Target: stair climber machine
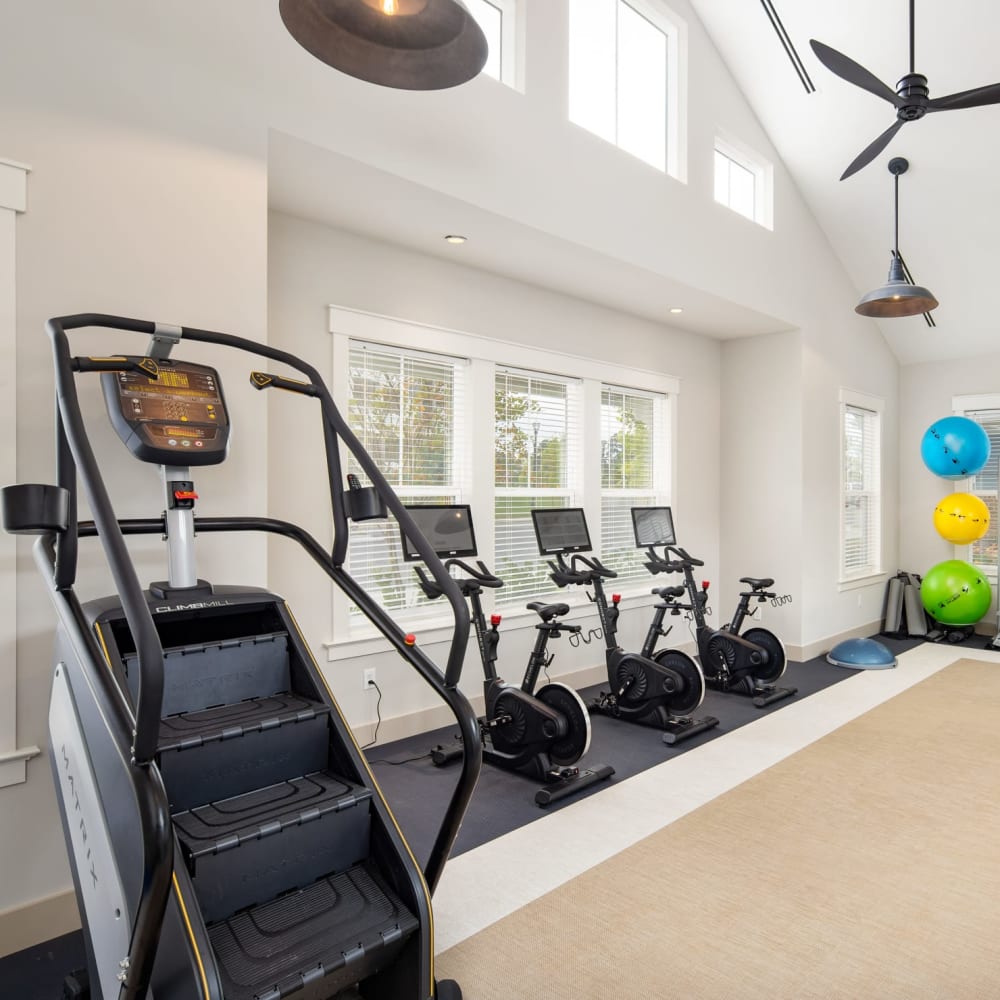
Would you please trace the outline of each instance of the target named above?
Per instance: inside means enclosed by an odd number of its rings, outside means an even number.
[[[59,618],[49,719],[52,766],[85,937],[91,996],[105,1000],[319,1000],[347,995],[375,1000],[456,1000],[462,993],[455,983],[435,981],[431,896],[474,790],[482,760],[476,715],[457,687],[468,637],[468,616],[460,591],[341,416],[316,369],[290,354],[233,335],[104,315],[79,315],[50,320],[57,398],[57,485],[9,485],[1,497],[6,530],[38,536],[33,551]],[[196,533],[264,531],[294,539],[454,712],[464,739],[463,767],[424,871],[420,869],[285,601],[259,588],[208,584],[195,573]],[[251,385],[284,389],[319,400],[335,528],[332,552],[294,523],[259,517],[196,517],[191,468],[221,463],[227,455],[231,419],[216,369],[170,356],[179,344],[202,343],[244,351],[292,367],[305,381],[254,371]],[[451,605],[456,627],[444,675],[345,569],[350,521],[384,516],[392,511]],[[150,519],[117,519],[86,430],[77,395],[76,374],[99,373],[112,425],[135,458],[159,467],[165,491],[166,512]],[[147,335],[145,356],[73,357],[67,333],[85,326]],[[118,593],[81,604],[74,590],[79,539],[98,538]],[[142,590],[124,536],[153,534],[166,540],[168,579]],[[342,490],[340,446],[352,455],[373,485]],[[94,520],[78,521],[78,478]]]
[[[759,603],[777,597],[765,589],[773,585],[773,579],[740,578],[752,589],[742,593],[732,621],[717,630],[706,623],[709,581],[703,580],[700,589],[695,582],[694,569],[705,564],[676,545],[672,513],[669,507],[631,508],[637,548],[646,548],[646,568],[653,574],[682,572],[685,580],[684,588],[668,587],[653,591],[664,599],[656,608],[644,648],[646,655],[663,655],[652,653],[667,610],[676,615],[686,612],[694,622],[700,662],[707,684],[714,689],[751,696],[755,707],[765,707],[795,695],[798,689],[773,685],[785,672],[787,661],[784,648],[779,638],[767,629],[754,627],[741,634],[744,619],[754,613],[749,606],[751,599]],[[687,591],[687,604],[676,600]]]
[[[504,584],[478,559],[475,568],[462,560],[478,555],[469,505],[411,505],[406,509],[450,572],[458,569],[457,585],[469,603],[484,674],[485,713],[479,720],[485,761],[545,783],[535,794],[535,803],[543,807],[580,792],[614,775],[614,768],[600,763],[584,769],[575,766],[590,748],[591,730],[587,708],[575,691],[560,683],[548,683],[535,692],[540,670],[550,665],[555,654],[547,654],[547,643],[564,632],[579,633],[580,626],[558,621],[569,611],[567,604],[530,603],[526,606],[542,619],[536,626],[536,639],[520,687],[505,682],[496,672],[501,616],[493,614],[488,628],[481,600],[482,589],[498,589]],[[431,759],[439,767],[461,758],[464,750],[460,740],[433,750]],[[415,570],[424,594],[433,600],[443,595],[440,586],[418,565]],[[404,556],[410,562],[422,557],[404,533],[402,540]]]
[[[555,561],[549,561],[550,577],[558,587],[577,585],[591,588],[593,593],[587,592],[588,599],[596,604],[606,648],[606,662],[610,691],[601,693],[588,707],[591,712],[661,729],[664,743],[674,745],[716,726],[720,720],[710,716],[695,720],[688,715],[699,707],[705,695],[705,680],[697,663],[681,650],[670,650],[657,661],[646,656],[624,651],[616,642],[620,595],[614,593],[609,607],[602,580],[618,576],[597,559],[583,554],[592,550],[583,508],[532,509],[534,528],[540,554],[555,556]]]

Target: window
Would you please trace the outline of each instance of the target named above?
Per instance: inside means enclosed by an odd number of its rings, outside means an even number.
[[[459,503],[462,495],[462,424],[459,416],[463,411],[465,361],[353,342],[350,349],[350,385],[348,419],[352,429],[404,503]],[[398,525],[393,518],[353,523],[349,553],[349,572],[390,612],[425,602],[411,565],[403,562]],[[352,454],[347,469],[365,479]],[[352,606],[351,615],[361,617],[361,612]]]
[[[956,485],[963,491],[980,497],[986,504],[990,514],[990,524],[983,537],[972,543],[965,558],[986,574],[992,581],[996,582],[998,565],[998,464],[992,458],[980,472],[969,480]],[[992,456],[1000,455],[1000,408],[964,409],[964,415],[980,424],[989,436]],[[1000,398],[995,401],[1000,405]]]
[[[516,86],[515,31],[515,0],[465,0],[466,6],[485,34],[489,49],[487,60],[482,72],[510,86]]]
[[[571,0],[569,32],[569,120],[663,171],[677,175],[680,23],[668,18],[664,9],[648,0]]]
[[[882,573],[881,514],[881,472],[880,439],[882,401],[841,390],[842,460],[841,489],[841,554],[840,577],[842,583],[865,578]]]
[[[665,396],[658,394],[646,393],[604,385],[601,392],[601,559],[618,572],[616,589],[630,582],[647,584],[650,578],[644,564],[643,551],[635,547],[631,507],[667,505],[667,497],[660,487],[665,481],[666,451],[664,429]]]
[[[723,139],[717,138],[715,142],[714,161],[714,196],[716,201],[750,220],[771,228],[771,178],[773,172],[771,166],[750,153]]]
[[[577,386],[569,380],[549,375],[499,369],[495,376],[495,450],[494,454],[495,514],[495,574],[505,581],[496,597],[498,606],[520,606],[550,588],[547,563],[539,557],[530,511],[537,507],[565,507],[577,505],[571,485],[579,439],[579,424],[576,418]]]
[[[523,628],[537,621],[523,610],[529,600],[561,600],[590,607],[581,587],[560,592],[550,580],[546,561],[538,552],[530,511],[537,508],[583,507],[596,554],[620,574],[614,589],[648,599],[652,578],[638,562],[631,529],[631,506],[670,503],[672,396],[680,387],[677,380],[665,375],[333,306],[329,309],[333,342],[331,384],[335,397],[346,400],[345,418],[404,502],[471,504],[479,558],[504,581],[504,588],[483,592],[484,609],[524,617]],[[352,522],[347,569],[400,622],[419,628],[424,639],[449,614],[441,601],[429,602],[420,591],[412,564],[404,563],[395,521]],[[359,644],[379,643],[363,617],[338,590],[333,595],[333,640],[327,645],[333,660],[355,655]],[[432,344],[436,353],[414,351],[409,344]],[[358,471],[350,458],[344,472]]]

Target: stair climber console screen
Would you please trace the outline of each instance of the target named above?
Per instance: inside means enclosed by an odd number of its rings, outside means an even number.
[[[200,466],[220,463],[226,458],[229,435],[229,420],[217,371],[211,367],[178,360],[163,359],[157,362],[159,372],[155,378],[133,371],[105,372],[102,376],[102,385],[110,418],[119,436],[136,457],[149,463],[172,466]]]

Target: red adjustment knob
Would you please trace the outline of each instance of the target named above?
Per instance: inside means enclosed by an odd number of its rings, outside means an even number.
[[[495,627],[501,623],[502,619],[502,615],[493,614],[491,617],[491,625]]]
[[[404,643],[408,646],[414,646],[416,643],[416,636],[411,633],[407,633],[404,638]]]
[[[198,494],[193,490],[175,490],[173,495],[176,500],[195,500],[199,498]]]
[[[706,580],[702,580],[701,585],[703,590],[708,590],[710,586],[710,581]]]
[[[621,594],[612,594],[612,600],[613,604],[617,605],[621,600]]]

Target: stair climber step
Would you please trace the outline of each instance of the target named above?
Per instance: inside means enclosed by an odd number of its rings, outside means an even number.
[[[309,885],[322,875],[346,870],[369,855],[371,790],[326,772],[317,772],[265,787],[245,794],[204,805],[174,815],[173,822],[206,922],[213,922],[246,907],[265,902],[289,890]]]
[[[291,778],[325,769],[328,762],[328,706],[294,694],[285,693],[163,718],[160,727],[158,761],[173,812],[238,795]]]
[[[208,928],[219,969],[226,1000],[278,1000],[286,997],[327,996],[369,976],[392,961],[418,926],[418,921],[373,870],[369,862],[319,880],[309,887],[240,913]]]
[[[282,631],[240,638],[172,647],[164,651],[164,669],[163,716],[199,711],[212,706],[237,703],[244,700],[290,690],[290,664],[287,632]],[[131,653],[123,658],[129,686],[133,699],[137,698],[139,684],[136,653]]]

